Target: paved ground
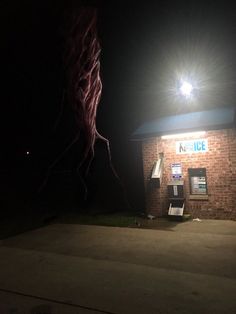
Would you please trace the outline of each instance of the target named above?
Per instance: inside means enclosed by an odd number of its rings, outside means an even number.
[[[201,222],[169,223],[160,222],[158,230],[153,230],[91,226],[84,226],[76,224],[55,224],[0,241],[0,314],[67,314],[116,313],[124,314],[128,313],[163,314],[181,313],[192,314],[231,314],[236,313],[236,222],[230,221],[221,221],[205,220]]]

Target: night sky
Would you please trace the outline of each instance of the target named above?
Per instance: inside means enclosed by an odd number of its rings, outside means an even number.
[[[166,115],[230,105],[234,105],[236,77],[235,50],[236,12],[229,1],[146,1],[142,3],[113,1],[96,1],[91,4],[98,7],[99,18],[98,29],[102,49],[101,60],[101,75],[103,86],[103,91],[98,113],[97,122],[98,130],[110,140],[113,162],[125,187],[132,208],[143,209],[142,165],[139,144],[130,141],[132,133],[141,123]],[[65,83],[62,58],[65,39],[66,14],[71,2],[65,1],[1,1],[0,7],[1,33],[1,121],[1,173],[8,172],[14,173],[21,171],[21,176],[11,175],[12,184],[21,184],[22,172],[27,179],[30,193],[34,193],[49,163],[63,148],[73,135],[74,125],[72,113],[69,107],[63,108],[62,117],[55,133],[54,127],[59,114],[63,87]],[[94,193],[100,194],[96,190],[100,182],[104,182],[104,189],[112,182],[113,190],[118,190],[114,197],[119,197],[120,189],[111,179],[111,174],[103,175],[103,171],[110,173],[106,166],[106,155],[102,148],[98,145],[94,164],[92,168],[91,189]],[[175,97],[173,91],[176,87],[176,79],[181,73],[197,80],[201,87],[196,103],[189,104]],[[77,157],[76,149],[70,152],[65,161],[60,164],[60,170],[69,170]]]

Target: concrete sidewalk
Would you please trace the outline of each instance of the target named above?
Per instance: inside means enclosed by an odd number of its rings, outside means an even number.
[[[232,221],[221,221],[205,220],[200,223],[196,222],[189,222],[170,225],[167,229],[153,230],[91,226],[85,226],[73,224],[56,224],[22,234],[2,241],[0,249],[0,314],[25,313],[43,314],[78,313],[151,313],[172,313],[198,313],[231,314],[236,312],[236,269],[235,265],[236,257],[236,223]]]

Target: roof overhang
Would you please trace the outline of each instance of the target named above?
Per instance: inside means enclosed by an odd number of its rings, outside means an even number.
[[[135,130],[131,137],[131,140],[142,140],[148,138],[171,134],[175,134],[189,132],[215,130],[233,128],[236,126],[236,107],[226,107],[224,108],[219,108],[205,111],[195,112],[188,113],[179,115],[175,115],[164,117],[145,123]]]

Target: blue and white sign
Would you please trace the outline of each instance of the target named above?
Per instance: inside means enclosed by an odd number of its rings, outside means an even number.
[[[182,178],[182,170],[181,163],[175,163],[171,164],[171,167],[172,179],[178,179]]]
[[[206,139],[195,139],[193,140],[181,141],[177,141],[176,144],[176,154],[183,154],[200,153],[204,153],[208,151],[208,140]]]

